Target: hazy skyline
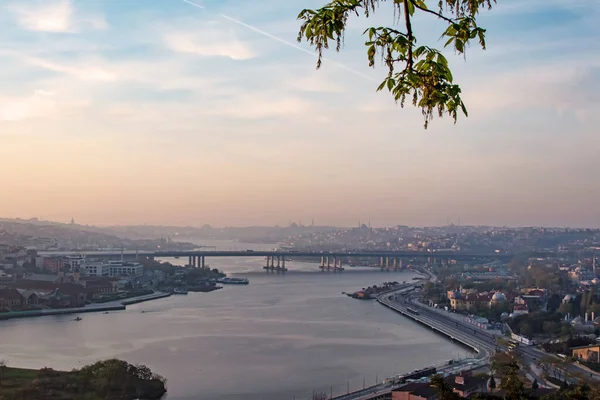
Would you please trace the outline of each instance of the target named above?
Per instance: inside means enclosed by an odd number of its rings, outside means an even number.
[[[247,225],[285,225],[289,220],[351,226],[370,220],[373,225],[442,225],[461,216],[461,224],[572,226],[600,227],[599,147],[600,64],[595,23],[600,16],[600,0],[501,2],[491,11],[481,13],[480,24],[487,29],[488,50],[468,49],[467,60],[448,54],[457,82],[461,83],[470,118],[460,118],[455,127],[449,118],[435,119],[426,132],[419,109],[397,107],[388,93],[374,91],[386,70],[368,68],[362,32],[365,26],[391,23],[393,14],[383,15],[385,3],[375,19],[353,19],[343,53],[329,52],[321,70],[315,71],[316,57],[292,46],[309,47],[295,42],[299,24],[295,19],[300,9],[323,6],[325,0],[247,1],[191,0],[205,9],[178,0],[130,1],[7,0],[0,3],[0,88],[0,186],[0,216],[68,221],[73,217],[82,224]],[[442,25],[430,18],[415,21],[420,40],[437,47]]]

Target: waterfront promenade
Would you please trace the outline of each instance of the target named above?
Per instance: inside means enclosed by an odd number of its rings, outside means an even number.
[[[19,311],[3,313],[0,313],[0,320],[16,318],[21,318],[54,315],[73,314],[93,312],[99,312],[125,310],[127,305],[153,300],[170,296],[170,293],[156,292],[151,294],[124,299],[103,303],[94,303],[86,305],[82,307],[55,309],[46,309],[27,311]]]
[[[483,367],[487,365],[496,348],[496,337],[492,334],[479,334],[469,325],[445,318],[441,314],[431,313],[425,307],[410,301],[410,293],[415,289],[415,285],[406,285],[401,288],[379,295],[377,301],[386,307],[431,329],[472,350],[478,354],[475,358],[463,360],[450,364],[439,365],[436,369],[437,373],[445,375],[458,373],[464,370],[470,370]],[[331,400],[376,400],[388,396],[391,391],[404,385],[402,384],[378,383],[373,386],[347,394],[335,397]],[[407,310],[409,306],[413,309],[419,309],[418,315]],[[426,272],[428,279],[434,279],[434,276]]]

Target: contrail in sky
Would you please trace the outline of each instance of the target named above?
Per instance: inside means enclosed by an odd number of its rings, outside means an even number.
[[[280,38],[271,34],[251,25],[245,23],[232,17],[228,16],[224,14],[218,14],[223,18],[242,26],[246,28],[269,38],[287,46],[295,49],[310,55],[314,57],[314,52],[308,50],[293,43]],[[370,81],[376,82],[377,81],[373,78],[360,72],[348,67],[345,65],[338,62],[333,61],[323,56],[323,59],[336,66],[342,69],[352,73]],[[191,5],[201,9],[206,9],[206,7],[188,0],[181,0],[184,2]]]

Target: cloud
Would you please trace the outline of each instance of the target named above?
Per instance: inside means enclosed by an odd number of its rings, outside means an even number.
[[[279,96],[267,93],[246,93],[218,102],[213,103],[212,107],[207,109],[207,113],[217,116],[227,116],[242,119],[256,119],[277,118],[297,116],[304,116],[308,118],[315,114],[317,105],[300,97],[288,96]]]
[[[164,42],[167,47],[173,51],[180,53],[185,53],[208,57],[225,57],[234,60],[248,60],[256,57],[257,55],[247,44],[239,40],[232,30],[220,27],[216,24],[209,24],[213,26],[191,32],[175,32],[167,33],[164,38]]]
[[[103,16],[97,15],[85,15],[77,12],[70,0],[61,0],[49,3],[45,2],[25,5],[21,3],[14,3],[9,7],[16,15],[18,23],[27,30],[49,32],[77,32],[84,29],[105,29],[109,26]]]
[[[11,122],[22,121],[37,118],[54,119],[73,114],[77,110],[88,105],[88,101],[73,99],[67,96],[58,96],[53,93],[43,90],[36,90],[34,93],[27,95],[7,97],[0,97],[0,121]]]
[[[343,86],[335,82],[322,71],[317,71],[310,75],[300,76],[296,76],[289,78],[284,82],[284,86],[288,89],[295,91],[302,92],[327,93],[340,93],[345,91]]]
[[[39,90],[35,90],[35,94],[37,94],[43,96],[53,96],[54,94],[53,92],[49,92],[44,90],[38,89]]]
[[[26,57],[30,64],[53,71],[67,74],[81,80],[98,81],[108,82],[109,81],[113,81],[117,79],[116,73],[101,66],[96,66],[95,63],[84,63],[80,65],[67,65],[54,62],[39,58],[31,57]]]
[[[597,107],[600,102],[600,98],[597,94],[598,89],[597,78],[600,73],[600,60],[587,60],[584,65],[576,60],[567,61],[563,60],[562,63],[531,67],[527,66],[520,69],[498,74],[468,85],[464,89],[464,99],[469,109],[478,110],[484,116],[504,110],[518,110],[547,109],[555,111],[559,116],[565,112],[571,113],[581,121],[585,120],[586,115]]]

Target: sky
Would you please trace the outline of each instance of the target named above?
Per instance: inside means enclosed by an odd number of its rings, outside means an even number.
[[[600,113],[600,32],[595,25],[600,18],[600,0],[502,0],[490,11],[483,11],[477,20],[487,31],[487,51],[474,44],[467,50],[466,59],[446,50],[456,82],[460,84],[470,117],[435,119],[425,131],[420,110],[396,105],[388,92],[375,92],[386,71],[380,66],[369,68],[362,33],[366,27],[395,24],[392,10],[385,3],[372,18],[351,18],[342,52],[329,51],[321,69],[316,71],[316,53],[305,43],[296,43],[299,10],[323,6],[325,0],[193,0],[194,5],[182,0],[0,0],[0,215],[92,224],[269,225],[298,221],[347,226],[370,220],[373,226],[446,224],[448,220],[465,224],[600,227]],[[442,47],[438,39],[445,26],[427,14],[412,23],[420,44]]]

